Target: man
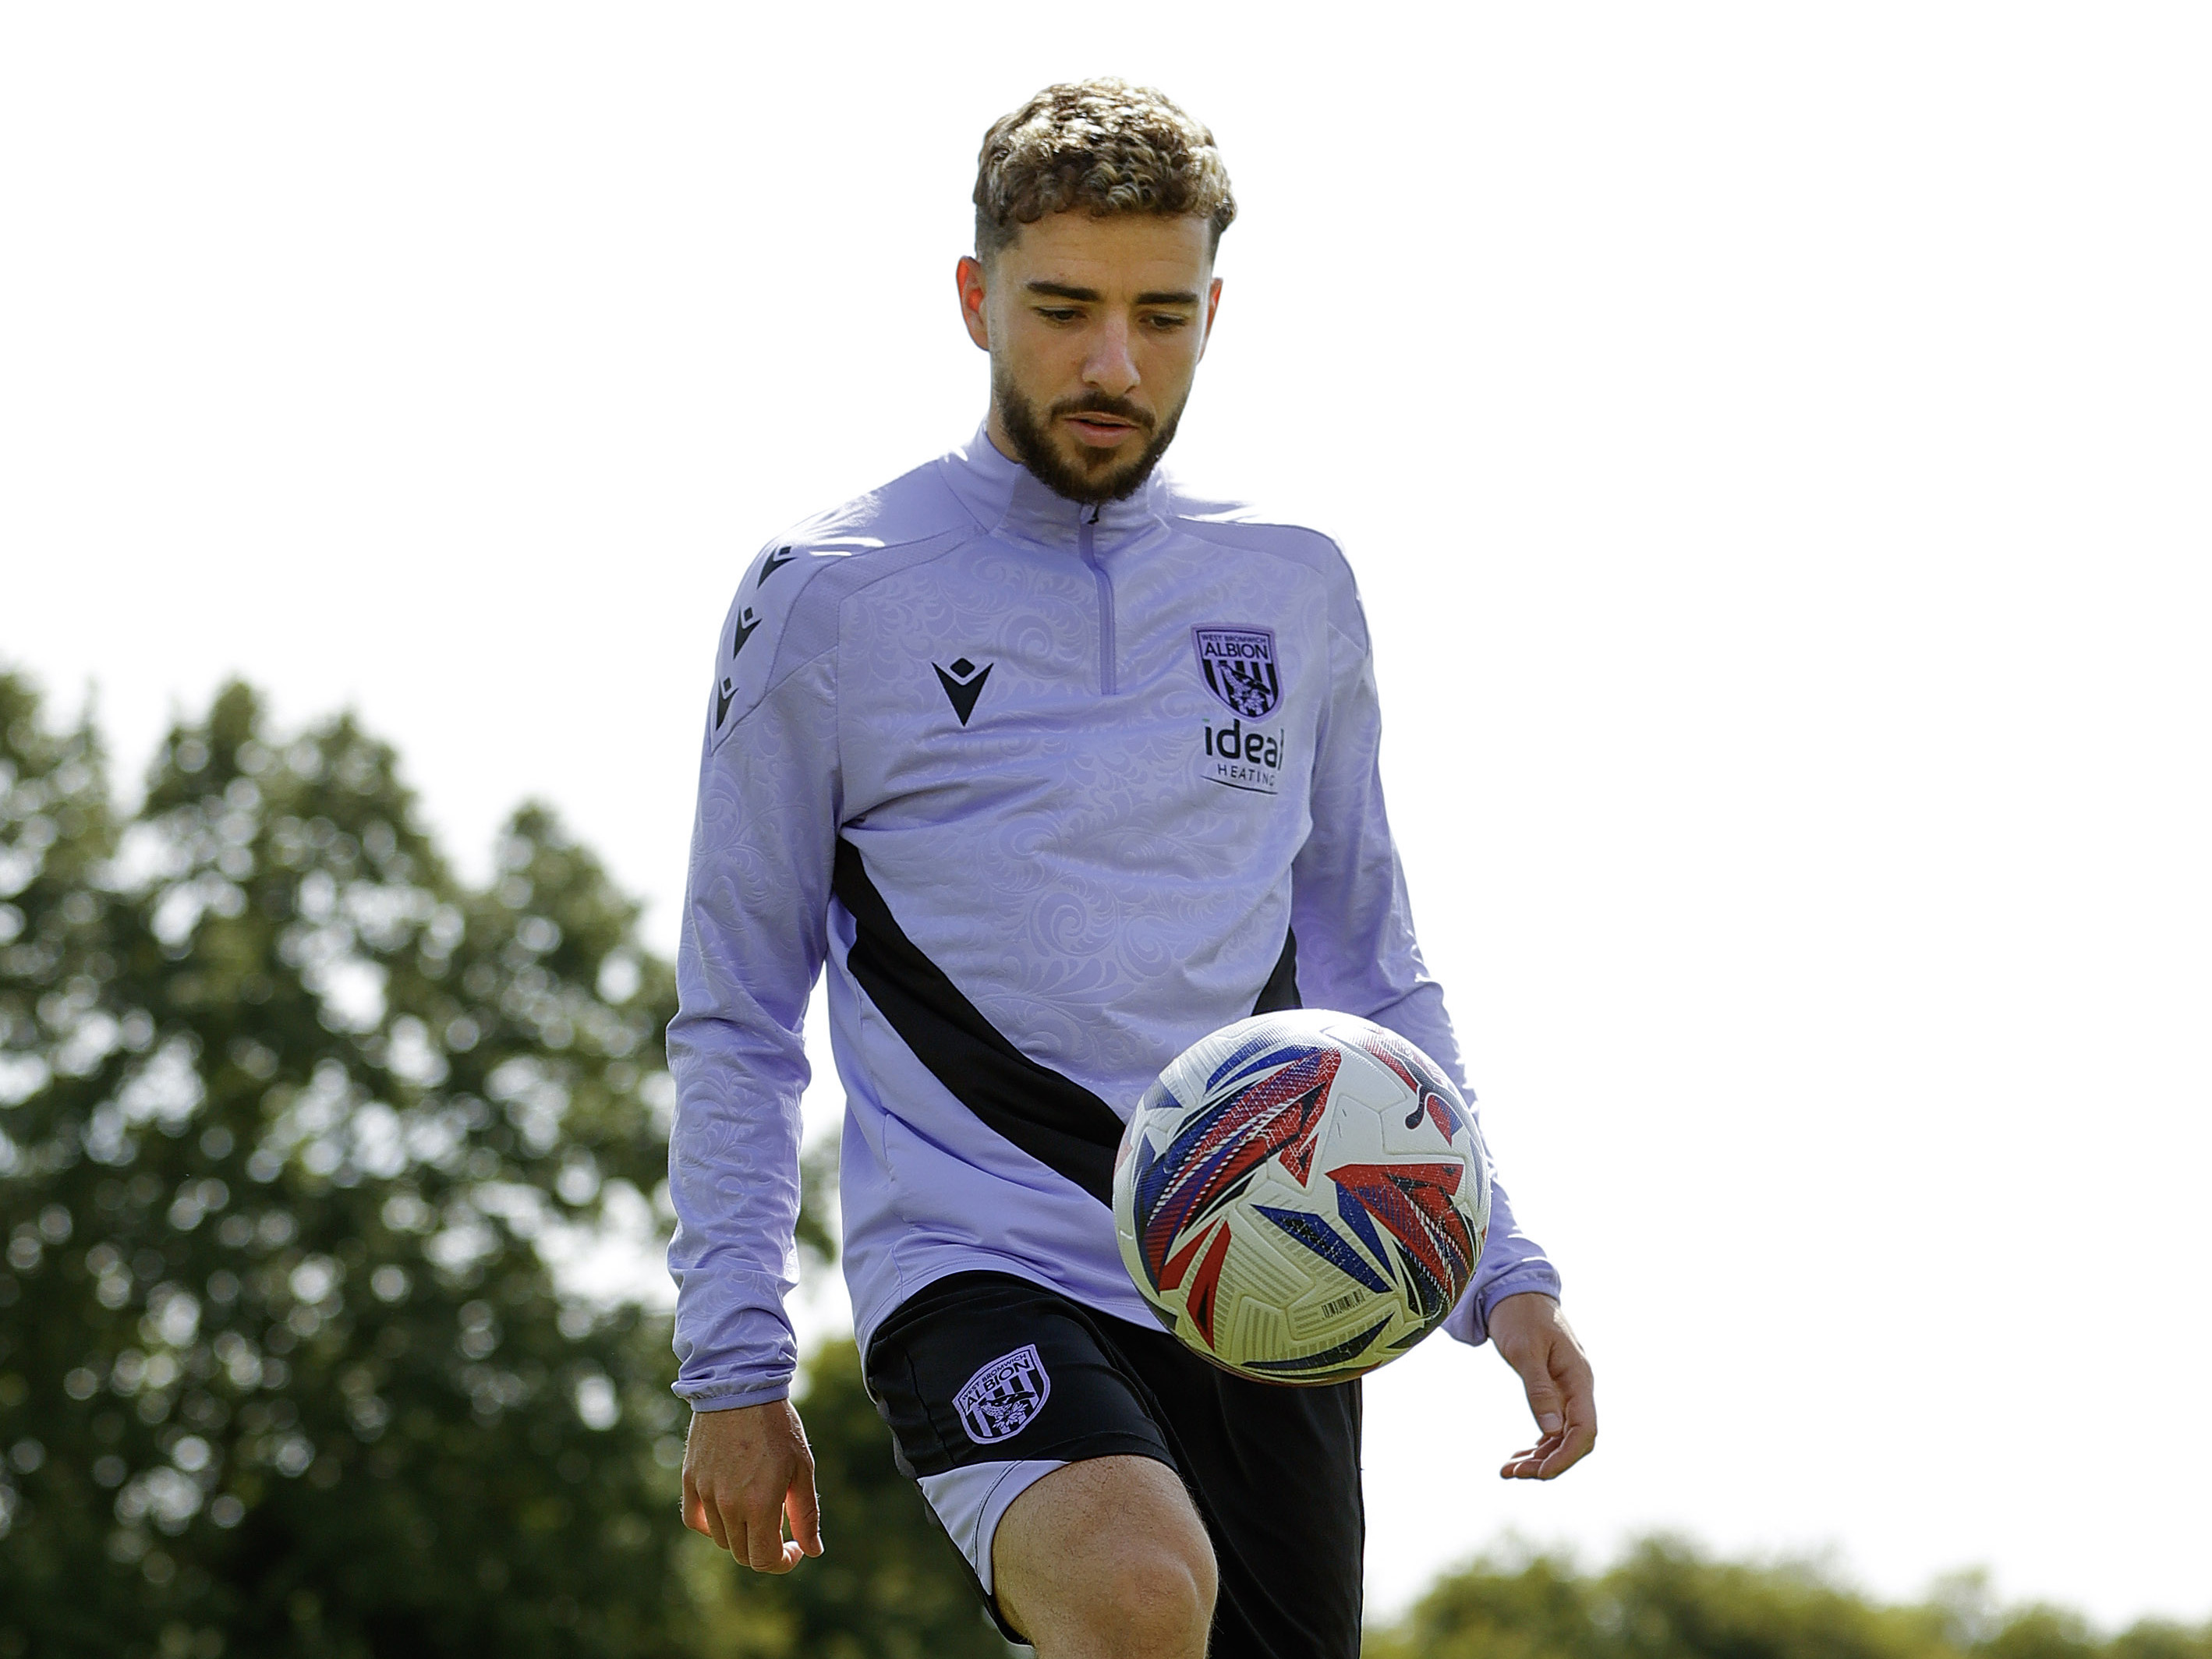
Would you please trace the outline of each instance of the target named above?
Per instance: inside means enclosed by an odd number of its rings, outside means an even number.
[[[1364,620],[1341,554],[1321,534],[1182,495],[1155,470],[1180,418],[1221,296],[1212,256],[1236,207],[1212,136],[1156,92],[1098,81],[1049,88],[989,130],[975,190],[977,246],[957,273],[963,322],[992,364],[989,413],[969,444],[768,544],[742,582],[718,647],[670,1049],[680,1098],[672,1142],[680,1392],[695,1408],[684,1474],[685,1520],[757,1571],[784,1571],[821,1548],[810,1458],[787,1392],[796,1354],[781,1304],[792,1285],[804,1009],[826,961],[834,1044],[848,1102],[842,1164],[846,1265],[869,1385],[914,1475],[1003,1627],[1046,1656],[1188,1656],[1353,1658],[1360,1617],[1359,1385],[1297,1389],[1245,1382],[1213,1368],[1161,1332],[1122,1270],[1106,1200],[1120,1126],[1159,1067],[1193,1040],[1260,1008],[1326,1006],[1374,1018],[1461,1071],[1438,988],[1421,967],[1378,790],[1376,701]],[[1488,1249],[1449,1328],[1466,1341],[1494,1340],[1523,1378],[1541,1437],[1502,1473],[1549,1479],[1583,1455],[1595,1437],[1589,1370],[1557,1308],[1558,1279],[1496,1190]],[[1206,671],[1205,641],[1231,635],[1263,660],[1237,679]],[[977,1391],[1013,1376],[1018,1409],[976,1410]]]

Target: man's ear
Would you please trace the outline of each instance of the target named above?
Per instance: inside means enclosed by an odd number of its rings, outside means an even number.
[[[989,350],[988,323],[985,312],[988,288],[987,272],[981,262],[973,256],[963,256],[958,262],[956,276],[963,321],[973,343],[981,349]]]
[[[1210,281],[1206,305],[1204,328],[1199,357],[1202,360],[1211,336],[1222,292],[1222,279],[1214,276]]]

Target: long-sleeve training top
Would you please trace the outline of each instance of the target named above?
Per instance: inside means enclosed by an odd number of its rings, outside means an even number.
[[[668,1034],[678,1101],[670,1146],[679,1394],[701,1410],[763,1403],[787,1394],[797,1353],[782,1301],[795,1283],[804,1011],[826,962],[833,1048],[848,1103],[841,1152],[844,1261],[860,1341],[924,1284],[956,1272],[992,1269],[1043,1284],[1096,1310],[1149,1326],[1155,1321],[1124,1272],[1107,1202],[1121,1127],[1163,1066],[1192,1042],[1255,1011],[1303,1005],[1358,1013],[1410,1038],[1466,1088],[1442,994],[1419,957],[1378,780],[1379,712],[1368,635],[1348,566],[1330,538],[1233,506],[1190,499],[1158,472],[1127,501],[1092,508],[1055,495],[979,434],[969,444],[768,544],[743,579],[718,642],[678,961],[680,1011]],[[1559,1279],[1494,1185],[1488,1245],[1448,1329],[1480,1343],[1495,1303],[1521,1291],[1559,1291]]]

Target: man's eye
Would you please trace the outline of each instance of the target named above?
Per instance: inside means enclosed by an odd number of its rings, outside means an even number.
[[[1060,323],[1074,321],[1081,315],[1079,310],[1068,307],[1038,307],[1038,314],[1048,321]]]
[[[1153,314],[1147,319],[1148,323],[1158,331],[1166,332],[1179,330],[1188,325],[1189,318],[1175,314]]]

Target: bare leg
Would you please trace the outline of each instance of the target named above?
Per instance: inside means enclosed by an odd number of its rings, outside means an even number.
[[[992,1544],[993,1584],[1002,1612],[1045,1659],[1203,1659],[1218,1585],[1210,1540],[1176,1473],[1146,1456],[1118,1455],[1070,1463],[1033,1485],[1008,1507]]]

